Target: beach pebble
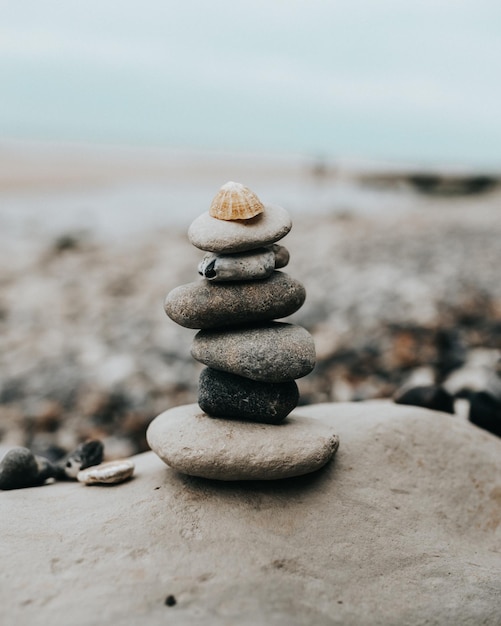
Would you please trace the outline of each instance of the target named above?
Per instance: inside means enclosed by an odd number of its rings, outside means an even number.
[[[317,470],[330,460],[338,448],[339,440],[332,426],[313,418],[292,414],[279,425],[273,425],[208,418],[196,404],[175,407],[161,414],[150,425],[147,432],[147,439],[151,448],[166,464],[179,471],[190,475],[225,481],[246,480],[273,480],[302,475]]]
[[[264,212],[251,219],[230,221],[222,220],[212,217],[207,212],[198,217],[190,226],[188,232],[188,238],[195,247],[207,251],[219,253],[230,253],[241,252],[272,244],[284,237],[290,231],[292,224],[290,217],[286,210],[276,205],[265,205]]]
[[[216,282],[224,281],[247,280],[257,280],[266,278],[271,275],[275,268],[275,255],[271,249],[267,248],[259,248],[254,250],[240,253],[215,255],[214,253],[207,253],[200,263],[198,269],[199,274],[208,280]]]
[[[278,244],[274,244],[271,248],[275,256],[275,269],[279,269],[284,267],[288,265],[290,257],[288,249],[283,246]]]
[[[312,336],[303,328],[296,325],[278,322],[270,322],[259,326],[230,329],[224,331],[214,330],[202,330],[195,336],[191,351],[192,357],[212,368],[220,370],[258,381],[269,382],[283,382],[303,377],[313,370],[315,363],[315,348]]]
[[[62,479],[67,478],[76,479],[79,472],[84,469],[101,464],[104,453],[104,447],[101,441],[97,440],[90,440],[78,445],[76,449],[71,452],[55,464],[57,468],[57,478]]]
[[[394,401],[398,404],[420,406],[432,410],[454,414],[454,398],[443,387],[434,385],[423,385],[409,388],[407,387],[397,391],[394,397]]]
[[[468,418],[471,423],[490,432],[495,435],[501,436],[501,401],[487,392],[476,392],[470,398],[470,405]]]
[[[285,317],[297,311],[303,305],[306,295],[303,284],[284,273],[275,271],[269,278],[261,281],[251,281],[240,283],[213,283],[203,280],[182,285],[174,289],[167,295],[164,306],[167,314],[173,321],[184,327],[198,329],[217,328],[255,323]]]
[[[102,463],[80,471],[77,476],[78,481],[88,485],[97,484],[117,484],[125,481],[132,477],[135,467],[134,462],[128,459],[123,459]]]
[[[275,424],[280,423],[297,406],[299,399],[299,392],[296,383],[292,381],[277,383],[263,383],[209,368],[202,370],[199,381],[198,402],[201,409],[211,416],[237,420],[242,420]]]
[[[42,457],[36,457],[29,449],[22,447],[15,447],[8,451],[0,462],[0,489],[7,490],[39,486],[45,483],[47,479],[54,476],[55,470],[50,461]]]

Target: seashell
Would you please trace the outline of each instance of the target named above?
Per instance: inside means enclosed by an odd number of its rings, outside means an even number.
[[[129,479],[132,475],[135,467],[134,462],[128,459],[122,459],[99,464],[80,471],[77,476],[78,481],[88,485],[95,484],[117,484]]]
[[[220,220],[232,221],[235,220],[248,220],[263,212],[265,208],[261,201],[250,189],[239,183],[230,181],[223,185],[212,201],[209,211],[210,216]]]

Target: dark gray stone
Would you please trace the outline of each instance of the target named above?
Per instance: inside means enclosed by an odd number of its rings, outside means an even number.
[[[470,405],[468,418],[473,424],[490,432],[497,436],[501,437],[501,401],[497,398],[493,397],[490,393],[484,391],[473,394],[470,398]]]
[[[78,447],[68,454],[62,459],[55,464],[57,468],[57,478],[62,479],[68,478],[75,479],[80,471],[90,467],[98,465],[102,462],[104,455],[104,447],[101,441],[97,440],[90,440],[76,446]]]
[[[312,336],[300,326],[278,322],[271,322],[263,325],[221,331],[215,330],[201,330],[195,337],[191,351],[192,357],[212,368],[236,374],[253,380],[267,382],[283,382],[303,377],[313,370],[315,363],[315,348]]]
[[[22,447],[15,447],[7,452],[0,463],[0,489],[7,490],[39,486],[45,483],[47,479],[55,476],[55,469],[50,462],[42,457],[36,457],[29,449]]]
[[[454,414],[454,399],[443,387],[435,385],[422,385],[409,388],[404,388],[398,391],[394,397],[394,401],[399,404],[418,406],[432,410]]]
[[[298,405],[299,393],[296,383],[292,381],[281,383],[267,383],[259,382],[210,368],[206,368],[200,375],[198,402],[201,409],[210,416],[244,421],[248,421],[272,424],[279,424]]]
[[[168,294],[165,301],[165,311],[172,320],[184,327],[197,329],[218,328],[252,324],[282,318],[292,314],[300,308],[304,302],[306,295],[303,284],[284,273],[275,271],[269,278],[261,281],[251,281],[239,283],[214,283],[204,280],[179,286]]]

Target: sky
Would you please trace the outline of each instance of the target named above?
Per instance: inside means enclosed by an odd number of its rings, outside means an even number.
[[[501,167],[501,3],[497,0],[215,0],[57,0],[0,0],[0,137],[152,145],[261,153],[291,153],[330,158],[362,158]]]

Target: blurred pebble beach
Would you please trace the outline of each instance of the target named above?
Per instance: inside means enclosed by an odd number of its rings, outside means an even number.
[[[194,331],[178,328],[163,313],[163,297],[175,286],[198,279],[197,266],[204,254],[189,244],[185,231],[192,220],[207,209],[215,193],[226,180],[236,180],[252,188],[263,201],[282,205],[293,217],[293,229],[282,243],[291,251],[291,265],[284,270],[303,282],[308,293],[304,307],[290,318],[314,334],[318,361],[313,373],[298,381],[302,404],[390,397],[409,380],[443,384],[467,366],[496,381],[501,345],[501,186],[495,173],[439,169],[427,172],[411,166],[332,162],[291,156],[283,158],[109,147],[2,142],[0,154],[0,444],[21,445],[54,456],[88,438],[103,440],[108,458],[119,458],[146,450],[145,429],[157,414],[176,405],[195,402],[200,365],[189,356]]]

